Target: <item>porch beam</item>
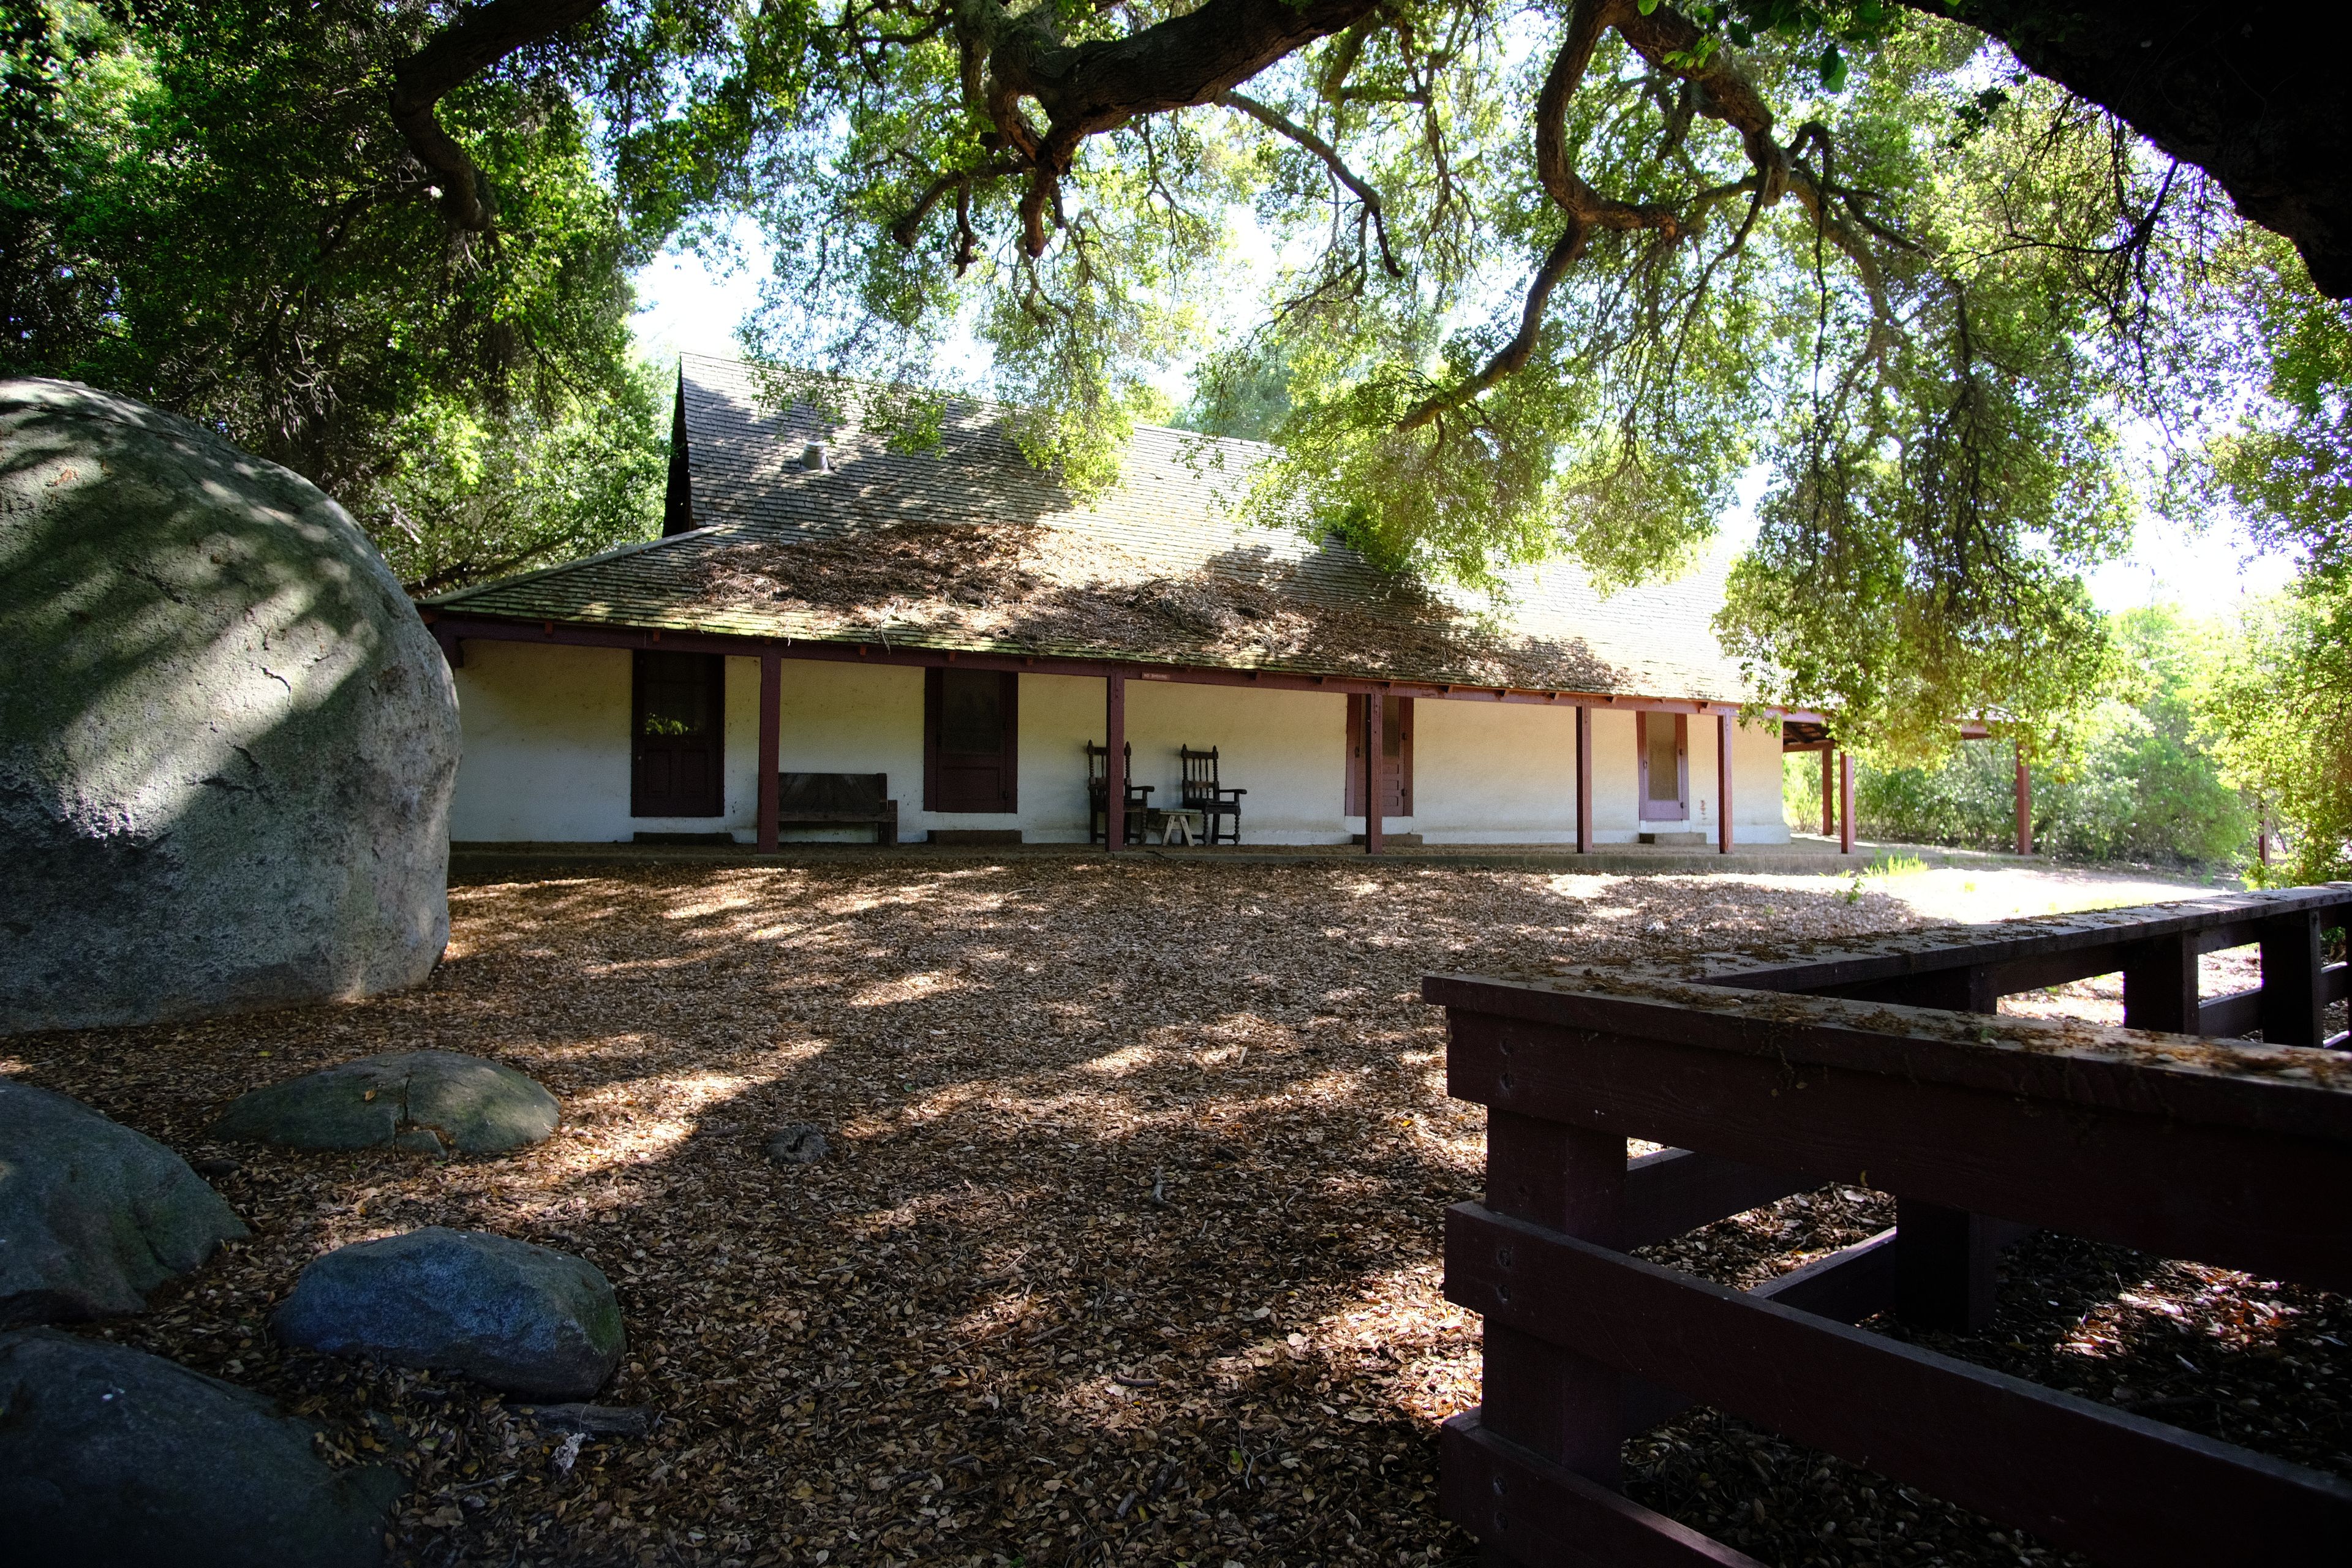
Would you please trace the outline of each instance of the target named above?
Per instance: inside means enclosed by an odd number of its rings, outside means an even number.
[[[779,846],[782,656],[777,650],[766,648],[761,656],[759,740],[758,743],[757,848],[763,853],[774,853]]]
[[[1125,715],[1126,698],[1125,677],[1115,670],[1106,675],[1105,840],[1108,852],[1116,854],[1125,848],[1127,786]]]
[[[1591,710],[1589,705],[1580,704],[1574,710],[1575,738],[1576,847],[1579,854],[1591,854],[1593,848],[1592,804],[1592,763]]]
[[[1629,712],[1655,711],[1701,716],[1739,712],[1738,704],[1601,692],[1472,687],[1432,681],[1176,665],[1139,669],[1136,661],[1034,654],[983,652],[891,645],[883,633],[866,644],[750,635],[613,626],[461,615],[426,605],[422,613],[455,668],[462,660],[461,642],[469,639],[625,648],[653,647],[754,658],[772,647],[785,658],[929,668],[953,662],[960,668],[1097,678],[1117,670],[1129,679],[1200,685],[1249,687],[1264,689],[1385,694],[1421,699],[1556,705],[1563,700]],[[1822,716],[1800,710],[1770,710],[1780,717],[1800,721],[1822,721]]]
[[[1840,854],[1853,855],[1855,846],[1854,802],[1854,766],[1851,752],[1841,750],[1838,753],[1839,786],[1839,834]]]
[[[2032,855],[2032,788],[2025,751],[2021,740],[2016,748],[2014,792],[2015,799],[2015,851],[2021,858]]]
[[[1727,713],[1717,715],[1717,722],[1718,838],[1718,853],[1726,855],[1732,853],[1734,846],[1732,753],[1735,727],[1735,718]]]

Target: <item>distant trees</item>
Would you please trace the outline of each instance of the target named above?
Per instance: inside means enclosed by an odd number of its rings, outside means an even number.
[[[550,65],[478,80],[443,105],[502,193],[495,234],[454,233],[433,205],[432,183],[387,115],[382,76],[434,23],[421,6],[159,2],[131,8],[40,3],[12,8],[0,45],[0,374],[53,375],[92,383],[192,417],[316,481],[352,510],[414,587],[442,587],[644,535],[657,518],[667,405],[632,357],[628,273],[661,237],[624,216],[593,149],[592,115]]]
[[[2209,691],[2228,633],[2161,608],[2109,616],[2109,631],[2119,657],[2112,695],[2087,706],[2058,743],[2029,757],[2037,848],[2068,858],[2224,866],[2252,857],[2257,814],[2205,729]],[[2014,746],[2010,741],[1965,742],[1938,763],[1915,766],[1863,762],[1856,779],[1856,821],[1866,837],[1999,850],[2011,844],[2014,822]],[[1790,780],[1817,811],[1817,769],[1810,756],[1793,760]]]

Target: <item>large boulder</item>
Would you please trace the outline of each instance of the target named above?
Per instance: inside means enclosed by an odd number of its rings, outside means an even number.
[[[493,1388],[547,1400],[585,1399],[608,1381],[626,1345],[615,1293],[603,1273],[584,1259],[507,1237],[435,1226],[336,1249],[310,1263],[273,1317],[272,1329],[283,1342],[331,1354],[362,1355],[394,1364],[459,1373]]]
[[[0,1555],[15,1562],[132,1568],[165,1563],[191,1568],[333,1568],[380,1562],[389,1510],[404,1488],[396,1473],[379,1468],[333,1470],[315,1454],[309,1425],[278,1415],[267,1399],[151,1354],[47,1330],[0,1333]]]
[[[203,1263],[223,1240],[245,1237],[247,1229],[226,1203],[173,1151],[66,1096],[0,1078],[0,1327],[137,1312],[152,1288]]]
[[[364,1058],[247,1093],[234,1100],[210,1131],[217,1137],[314,1150],[350,1150],[389,1145],[427,1153],[489,1153],[544,1140],[560,1122],[560,1102],[529,1076],[502,1064],[459,1053],[426,1050]]]
[[[73,383],[0,381],[0,1032],[121,1024],[357,996],[423,981],[446,942],[446,812],[459,747],[454,686],[435,643],[386,565],[344,510],[306,480],[181,419]]]

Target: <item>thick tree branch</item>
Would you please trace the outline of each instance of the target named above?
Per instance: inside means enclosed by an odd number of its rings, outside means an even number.
[[[1955,19],[1997,37],[2028,68],[2113,112],[2165,153],[2212,174],[2244,216],[2294,241],[2319,290],[2331,299],[2352,299],[2352,115],[2346,112],[2341,49],[2330,46],[2326,13],[2279,6],[2216,6],[2200,0],[1902,0],[1916,10]]]
[[[1581,255],[1589,230],[1574,215],[1546,256],[1525,296],[1521,323],[1516,334],[1473,376],[1426,399],[1399,423],[1399,430],[1411,430],[1426,425],[1476,398],[1497,383],[1524,367],[1537,347],[1550,294]]]
[[[516,50],[564,31],[600,10],[604,0],[490,0],[470,8],[413,55],[393,66],[391,116],[417,158],[440,182],[443,211],[458,227],[481,232],[491,227],[491,213],[478,172],[469,156],[441,126],[434,110],[442,97]]]
[[[1024,249],[1041,255],[1045,242],[1045,212],[1058,204],[1059,185],[1083,140],[1145,115],[1215,103],[1225,91],[1313,40],[1344,29],[1375,11],[1379,0],[1215,0],[1125,37],[1067,46],[1057,35],[1054,7],[1040,5],[1014,16],[994,0],[961,0],[956,20],[966,61],[985,60],[985,79],[976,96],[1000,142],[1031,163],[1034,177],[1021,206]],[[1035,100],[1046,112],[1048,126],[1039,132],[1019,109],[1024,98]]]
[[[1318,157],[1338,181],[1354,194],[1368,214],[1379,245],[1385,270],[1393,278],[1402,279],[1404,272],[1393,255],[1385,225],[1383,203],[1378,191],[1351,171],[1336,149],[1314,132],[1299,125],[1269,106],[1237,92],[1227,91],[1217,101],[1243,112]]]

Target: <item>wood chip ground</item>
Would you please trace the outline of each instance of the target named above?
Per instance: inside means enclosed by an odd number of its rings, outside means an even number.
[[[370,1002],[180,1026],[37,1036],[0,1042],[0,1070],[73,1094],[197,1159],[236,1162],[217,1182],[256,1233],[130,1320],[86,1328],[270,1394],[318,1423],[334,1462],[391,1462],[411,1479],[394,1557],[417,1563],[1468,1564],[1475,1548],[1435,1516],[1436,1424],[1476,1398],[1477,1323],[1440,1296],[1440,1211],[1479,1187],[1481,1113],[1444,1095],[1442,1016],[1416,999],[1428,970],[1521,973],[1891,929],[1919,919],[1892,897],[1821,878],[1611,878],[1442,868],[961,860],[909,855],[793,867],[643,867],[460,881],[448,959],[425,988]],[[2352,1313],[2322,1293],[2046,1236],[2012,1257],[1995,1328],[1939,1349],[2352,1477]],[[647,1436],[569,1437],[463,1380],[331,1360],[278,1347],[266,1320],[303,1264],[327,1248],[430,1223],[495,1230],[591,1258],[618,1287],[632,1345],[605,1402],[655,1410]],[[2036,1542],[1735,1421],[1700,1411],[1628,1447],[1630,1492],[1775,1564],[2056,1561]],[[309,1156],[209,1142],[205,1127],[235,1093],[364,1053],[429,1047],[492,1056],[532,1073],[564,1100],[565,1125],[548,1143],[502,1157],[440,1162],[389,1152]],[[1655,1254],[1727,1283],[1751,1284],[1885,1226],[1890,1199],[1833,1187],[1711,1226]],[[812,1166],[771,1163],[763,1135],[799,1121],[821,1126],[832,1152]]]

